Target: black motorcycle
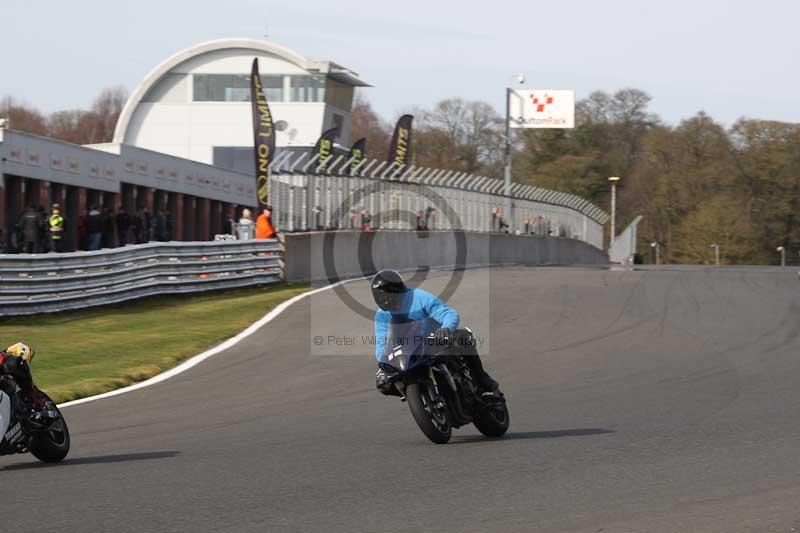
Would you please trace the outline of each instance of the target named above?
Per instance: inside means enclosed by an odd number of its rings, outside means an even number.
[[[3,376],[0,380],[0,437],[0,455],[20,454],[29,452],[41,461],[49,463],[59,462],[65,458],[70,448],[70,436],[66,422],[54,401],[44,394],[46,401],[43,409],[35,409],[20,397],[16,382],[9,376]]]
[[[483,434],[489,437],[499,437],[507,432],[509,425],[509,415],[505,400],[500,390],[493,392],[481,391],[476,385],[467,363],[459,353],[459,346],[452,343],[438,344],[432,336],[424,334],[425,322],[413,321],[407,323],[390,325],[384,352],[379,361],[379,365],[404,401],[408,402],[413,417],[424,434],[435,444],[444,444],[450,440],[452,429],[471,423]],[[473,339],[471,331],[467,330]]]

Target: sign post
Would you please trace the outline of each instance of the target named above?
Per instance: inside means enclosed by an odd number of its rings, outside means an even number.
[[[509,87],[506,90],[506,144],[505,185],[504,189],[506,210],[509,217],[510,231],[514,232],[516,227],[515,220],[515,215],[512,211],[513,205],[510,198],[512,157],[511,152],[510,129],[574,128],[575,102],[575,92],[570,90],[515,90]]]

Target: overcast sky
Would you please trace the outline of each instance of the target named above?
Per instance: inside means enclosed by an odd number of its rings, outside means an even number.
[[[653,96],[652,109],[672,124],[703,109],[728,125],[741,116],[800,122],[800,1],[678,0],[535,1],[399,0],[304,0],[295,2],[262,0],[229,0],[210,2],[175,0],[110,1],[106,0],[0,0],[0,95],[13,95],[46,111],[87,106],[102,87],[120,85],[132,90],[145,74],[172,53],[202,41],[225,37],[263,37],[266,32],[271,39],[313,59],[333,60],[359,73],[373,88],[365,90],[370,101],[387,119],[412,106],[428,106],[451,95],[487,101],[500,111],[504,105],[503,88],[514,73],[525,72],[531,89],[575,89],[579,98],[597,89],[611,91],[625,87],[641,88]]]

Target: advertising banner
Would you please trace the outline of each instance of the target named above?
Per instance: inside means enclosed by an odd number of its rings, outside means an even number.
[[[366,138],[359,138],[351,147],[348,159],[352,159],[350,169],[349,168],[351,176],[355,170],[361,162],[365,158],[366,154],[365,148],[366,144]]]
[[[510,106],[509,119],[511,128],[574,128],[575,122],[575,92],[570,90],[512,90],[510,96]]]
[[[397,122],[391,142],[389,151],[388,162],[398,166],[404,166],[410,164],[411,156],[410,150],[411,146],[411,132],[413,116],[407,114],[400,117]]]
[[[252,66],[251,75],[251,97],[254,138],[255,167],[256,179],[256,193],[259,210],[268,205],[269,185],[269,166],[274,156],[275,146],[275,131],[272,116],[264,92],[258,66],[258,59],[254,58]]]
[[[338,135],[339,129],[338,127],[333,127],[322,133],[315,146],[314,154],[319,156],[317,160],[317,172],[323,174],[327,172],[328,168],[328,164],[333,153],[333,145],[334,141]]]

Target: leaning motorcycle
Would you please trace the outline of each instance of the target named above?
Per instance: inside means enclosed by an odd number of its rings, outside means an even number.
[[[401,401],[407,401],[413,417],[422,432],[435,444],[445,444],[451,439],[452,429],[472,423],[484,436],[499,437],[506,433],[509,426],[509,415],[505,399],[500,391],[488,392],[479,390],[465,360],[454,349],[437,345],[432,336],[424,334],[425,322],[412,321],[405,323],[390,324],[387,340],[379,364],[401,396]]]
[[[0,380],[0,436],[0,455],[20,454],[29,452],[39,460],[48,463],[59,462],[65,458],[70,448],[70,436],[66,422],[54,401],[45,394],[46,401],[43,409],[35,409],[21,398],[16,382],[9,376],[3,376]]]

